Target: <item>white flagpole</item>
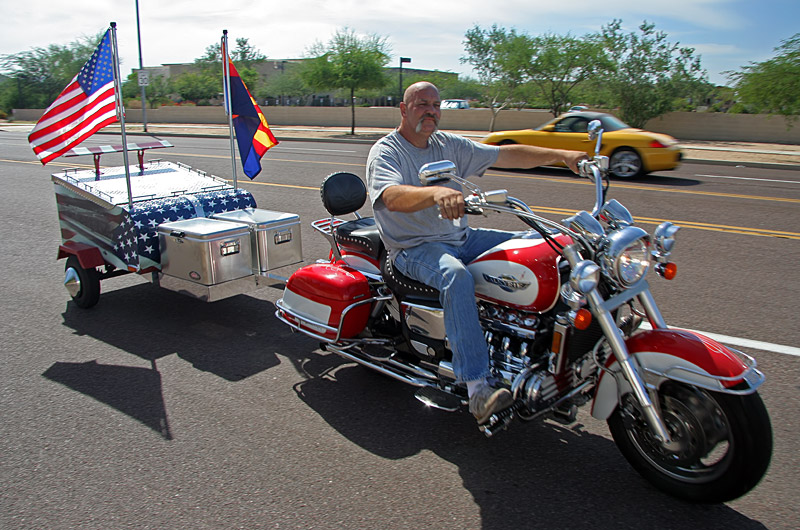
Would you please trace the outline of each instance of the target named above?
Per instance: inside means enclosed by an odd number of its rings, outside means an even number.
[[[233,184],[234,188],[238,187],[236,164],[234,133],[232,118],[232,109],[230,77],[230,73],[228,53],[228,42],[227,31],[225,28],[221,41],[223,69],[224,99],[225,111],[228,117],[230,143],[232,168]]]
[[[119,58],[116,31],[116,22],[110,22],[112,33],[112,56],[113,72],[115,91],[115,100],[118,120],[120,121],[123,148],[123,160],[125,168],[126,183],[127,187],[129,212],[133,209],[131,182],[128,155],[125,122],[125,114],[121,91],[121,85],[119,67]]]

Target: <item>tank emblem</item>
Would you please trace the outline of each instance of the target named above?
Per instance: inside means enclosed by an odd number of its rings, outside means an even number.
[[[506,275],[496,276],[491,276],[483,272],[483,278],[488,282],[496,285],[506,292],[511,292],[523,290],[530,286],[530,282],[521,281],[513,276]]]

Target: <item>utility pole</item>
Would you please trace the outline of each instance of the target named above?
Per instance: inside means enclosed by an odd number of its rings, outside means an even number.
[[[135,0],[138,44],[139,60],[139,74],[141,75],[143,68],[143,63],[141,41],[140,23],[139,14],[139,4],[138,0]],[[143,123],[143,131],[147,133],[146,105],[147,107],[146,92],[146,84],[143,84],[140,80],[141,92],[142,115]]]

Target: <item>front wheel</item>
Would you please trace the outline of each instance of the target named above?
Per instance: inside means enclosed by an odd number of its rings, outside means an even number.
[[[662,417],[673,441],[668,448],[654,438],[635,400],[629,394],[607,421],[616,444],[629,463],[643,476],[658,488],[676,497],[694,502],[713,503],[725,502],[742,496],[756,486],[766,472],[772,454],[772,431],[767,411],[758,394],[736,395],[717,393],[674,382],[666,382],[658,391]]]

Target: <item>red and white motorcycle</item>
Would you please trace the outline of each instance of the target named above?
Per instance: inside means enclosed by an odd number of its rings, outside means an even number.
[[[635,225],[630,212],[616,200],[606,201],[608,158],[597,156],[581,165],[581,175],[594,180],[597,200],[592,212],[581,211],[559,224],[535,215],[525,203],[502,190],[485,192],[454,173],[456,166],[447,160],[425,165],[419,172],[424,186],[452,179],[470,191],[466,199],[470,213],[498,212],[516,216],[531,228],[525,235],[493,248],[467,265],[475,280],[476,301],[490,352],[491,372],[513,392],[514,405],[496,414],[481,428],[489,437],[516,419],[529,420],[548,417],[566,424],[575,421],[578,407],[590,403],[592,416],[607,422],[616,444],[633,467],[657,487],[674,496],[697,502],[721,502],[737,498],[755,487],[767,470],[773,449],[769,416],[756,390],[765,381],[753,358],[696,333],[667,327],[644,276],[651,267],[660,276],[671,280],[676,270],[669,258],[678,227],[665,221],[651,235]],[[356,214],[367,198],[363,181],[351,173],[335,173],[326,178],[321,187],[322,200],[331,217],[312,223],[332,243],[331,259],[300,268],[288,279],[276,316],[295,330],[320,340],[322,348],[419,388],[415,396],[428,405],[454,411],[467,402],[466,388],[456,383],[437,291],[401,275],[386,257],[374,220]],[[600,145],[602,134],[599,121],[591,123],[589,136]],[[346,221],[337,216],[353,213],[357,219]]]

